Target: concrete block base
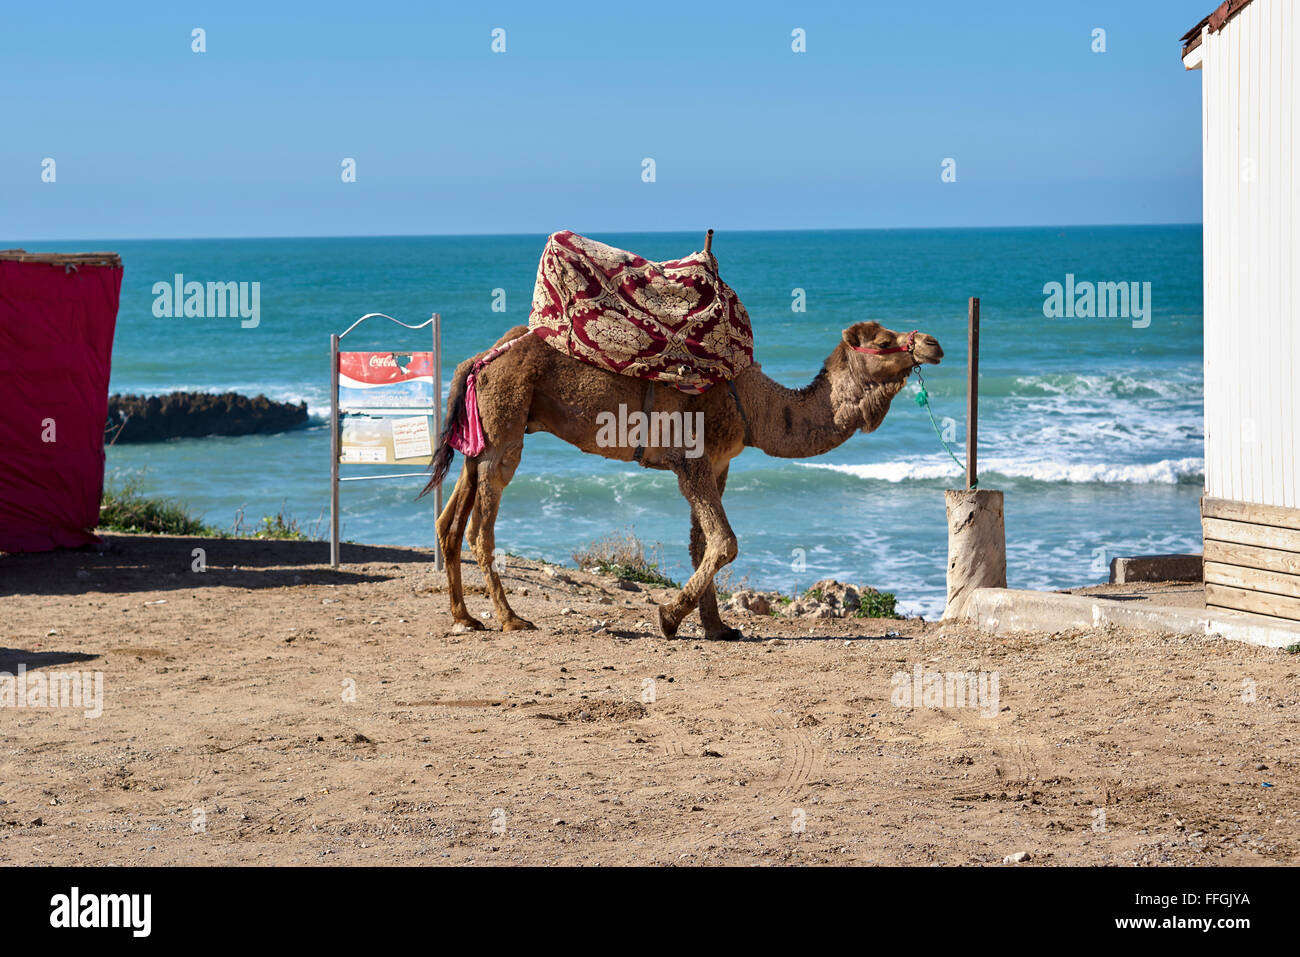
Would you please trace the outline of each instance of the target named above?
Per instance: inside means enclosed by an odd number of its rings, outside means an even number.
[[[1110,564],[1110,583],[1194,581],[1202,581],[1202,555],[1174,554],[1114,558]]]
[[[1266,616],[1210,608],[1166,606],[1146,602],[1109,600],[1090,596],[1009,589],[981,588],[972,591],[967,604],[967,617],[982,629],[995,633],[1015,631],[1060,631],[1073,628],[1093,628],[1106,625],[1180,634],[1214,635],[1269,647],[1285,647],[1300,642],[1300,624]]]

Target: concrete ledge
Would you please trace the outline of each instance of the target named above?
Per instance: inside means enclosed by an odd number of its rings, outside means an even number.
[[[1096,597],[1022,590],[981,588],[972,592],[967,607],[968,616],[981,628],[994,633],[1017,631],[1058,631],[1071,628],[1090,628],[1106,625],[1180,634],[1219,635],[1225,638],[1270,647],[1284,647],[1300,641],[1300,624],[1280,624],[1261,616],[1215,609],[1159,605],[1143,601],[1118,601]]]
[[[1110,564],[1110,583],[1181,581],[1202,581],[1202,556],[1198,554],[1174,554],[1114,558]]]

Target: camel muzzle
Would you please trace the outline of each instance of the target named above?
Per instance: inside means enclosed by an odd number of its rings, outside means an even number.
[[[918,335],[912,352],[914,361],[918,364],[939,364],[944,356],[944,352],[938,341],[934,337],[926,335]]]

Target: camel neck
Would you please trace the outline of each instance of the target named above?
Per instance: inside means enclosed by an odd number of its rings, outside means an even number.
[[[795,390],[781,385],[768,377],[756,366],[752,366],[735,379],[739,397],[749,419],[754,446],[775,457],[798,458],[820,455],[842,444],[864,421],[858,410],[852,409],[837,416],[834,409],[830,376],[824,369],[807,387]]]

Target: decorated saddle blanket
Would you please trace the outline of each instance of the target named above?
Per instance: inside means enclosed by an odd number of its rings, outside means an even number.
[[[674,261],[655,262],[565,230],[549,237],[540,260],[529,322],[530,331],[561,352],[608,371],[668,384],[683,392],[695,394],[732,379],[753,362],[753,337],[748,313],[733,290],[719,276],[715,257],[702,251]]]

